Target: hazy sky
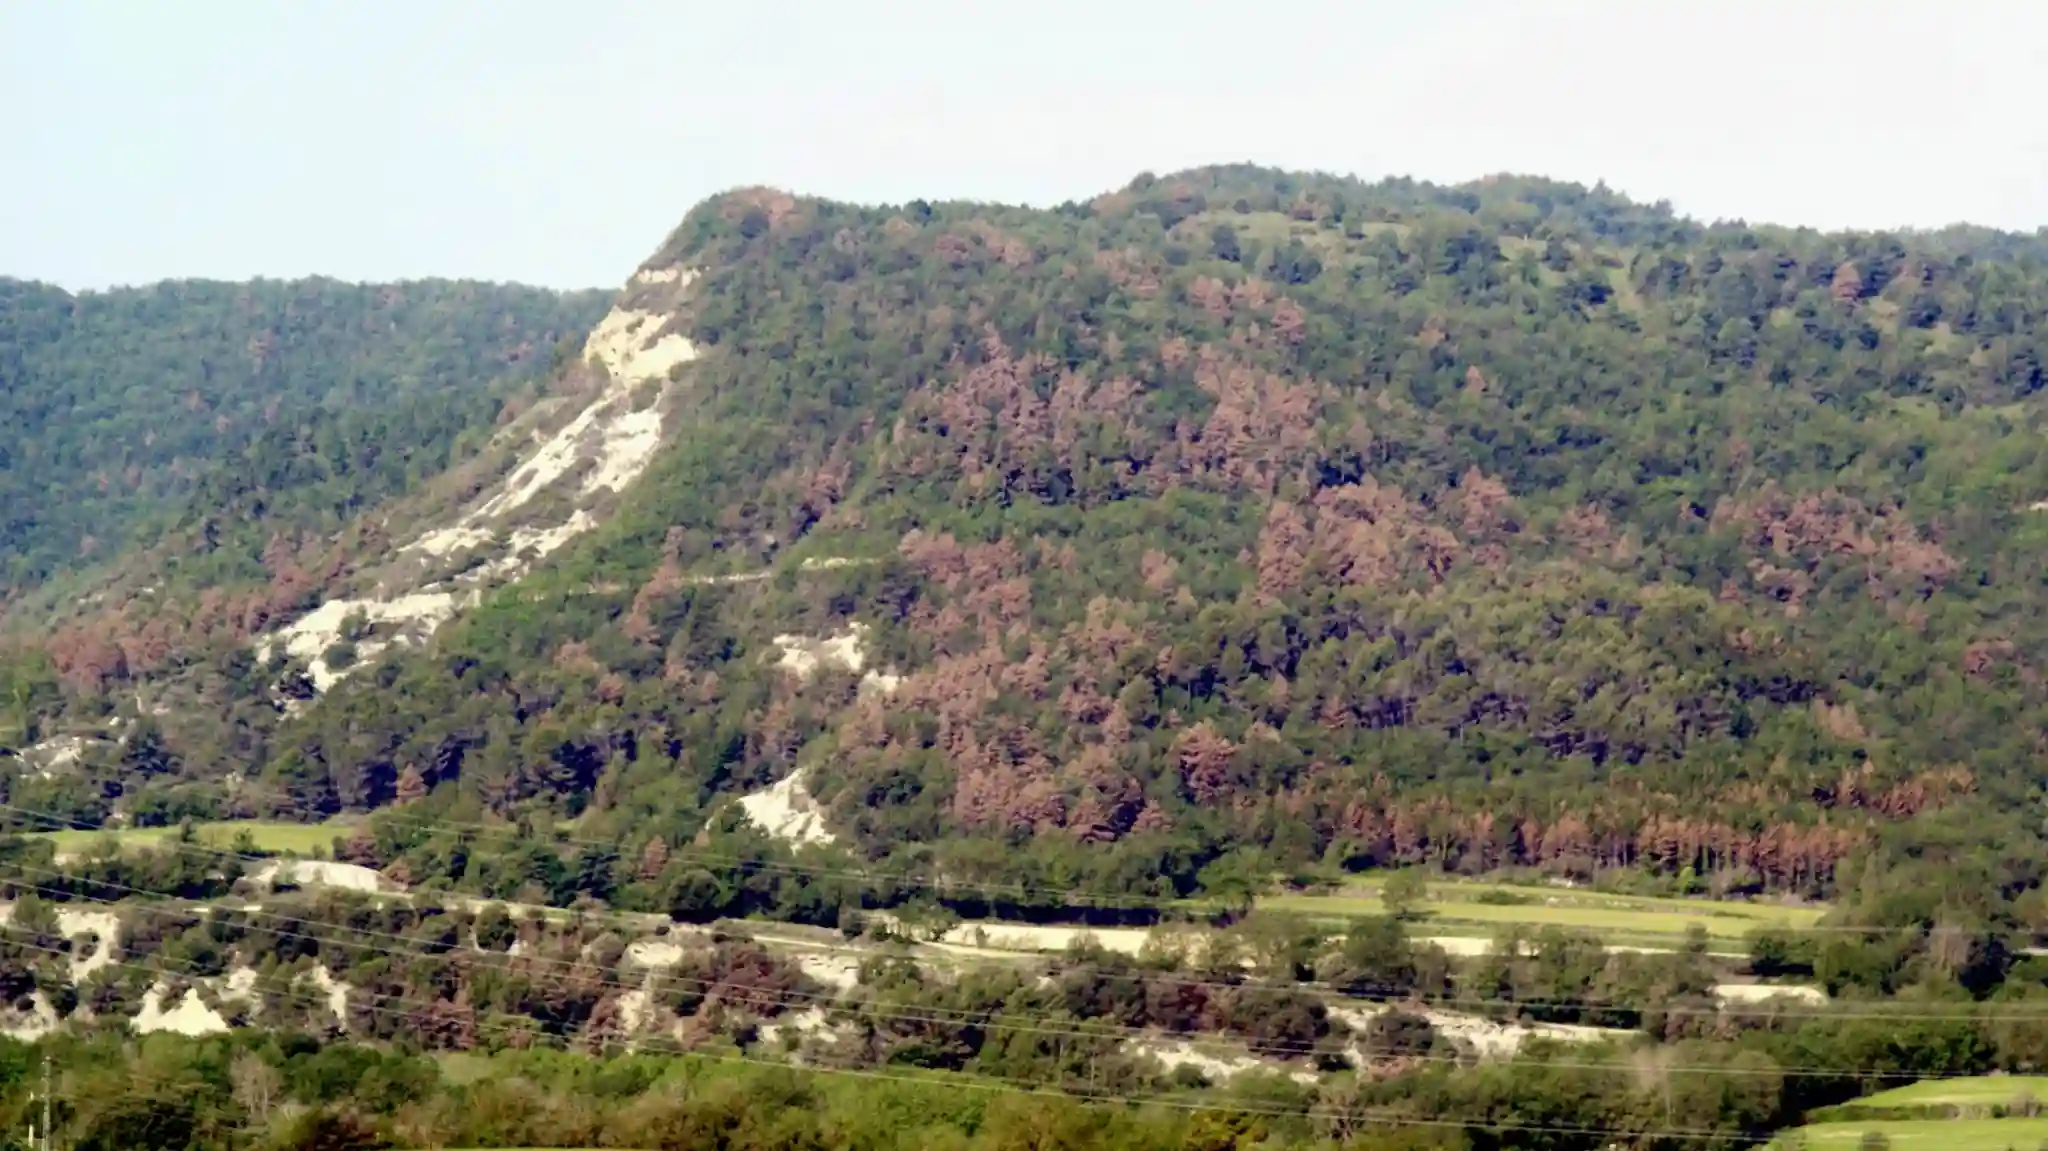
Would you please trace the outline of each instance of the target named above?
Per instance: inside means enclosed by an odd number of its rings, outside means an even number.
[[[858,200],[969,198],[1050,203],[1120,186],[1138,172],[1244,159],[1291,167],[1456,180],[1505,170],[1608,183],[1642,200],[1667,198],[1689,214],[1829,226],[1939,225],[1961,219],[2027,230],[2048,222],[2047,4],[2012,3],[1452,0],[1225,3],[1200,0],[951,0],[943,3],[745,0],[0,0],[0,105],[9,121],[0,186],[0,273],[87,287],[179,276],[471,276],[573,286],[618,284],[697,200],[729,186],[763,183]]]

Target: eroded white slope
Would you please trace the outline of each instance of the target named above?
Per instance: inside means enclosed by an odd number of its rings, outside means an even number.
[[[226,1019],[203,1001],[196,987],[187,988],[183,995],[174,1005],[166,1007],[162,1001],[167,987],[160,981],[146,991],[139,1011],[131,1021],[131,1026],[137,1033],[146,1034],[161,1031],[168,1031],[188,1036],[222,1033],[230,1030]]]
[[[861,690],[890,694],[900,687],[903,676],[870,668],[865,643],[869,630],[866,624],[854,621],[840,634],[822,638],[782,633],[771,638],[778,652],[777,666],[798,681],[807,681],[822,668],[835,667],[862,674]],[[741,797],[738,805],[752,822],[772,836],[793,844],[832,843],[836,837],[824,824],[823,811],[803,782],[804,770],[798,769],[774,784]],[[872,562],[838,557],[804,560],[803,570],[819,570]]]
[[[795,844],[819,843],[826,844],[834,842],[836,837],[824,826],[822,809],[804,786],[801,768],[771,786],[741,797],[737,802],[748,819],[773,837]]]
[[[321,692],[392,645],[422,642],[458,611],[477,602],[485,586],[517,578],[538,561],[599,524],[589,505],[605,494],[620,492],[644,473],[660,446],[662,426],[661,404],[673,372],[696,357],[698,349],[680,333],[662,331],[670,316],[623,305],[614,308],[586,338],[584,358],[603,369],[604,385],[575,415],[551,434],[539,435],[506,479],[453,522],[432,526],[397,551],[402,573],[370,595],[330,600],[267,638],[259,647],[266,657],[277,649],[306,661],[314,690]],[[510,522],[578,469],[582,470],[556,522]],[[639,287],[662,285],[679,294],[695,278],[693,270],[677,267],[639,271],[632,282]],[[353,662],[331,667],[327,655],[349,630],[351,620],[360,620],[369,631],[356,642]],[[432,568],[463,552],[480,558],[449,581],[432,581]]]
[[[248,877],[253,883],[265,889],[274,889],[280,878],[299,887],[326,887],[371,894],[392,890],[398,886],[373,869],[359,865],[319,860],[280,860],[261,866]]]

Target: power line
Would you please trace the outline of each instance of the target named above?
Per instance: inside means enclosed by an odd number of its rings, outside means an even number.
[[[1156,981],[1178,986],[1227,991],[1258,989],[1295,992],[1319,992],[1352,1001],[1359,998],[1346,994],[1340,986],[1320,981],[1276,981],[1245,977],[1230,981],[1196,979],[1170,972],[1151,972]],[[1502,1007],[1547,1007],[1568,1010],[1641,1010],[1621,1005],[1580,1001],[1463,999],[1443,996],[1430,1002],[1448,1005],[1478,1005],[1492,1010]],[[150,897],[160,894],[106,880],[80,878],[61,871],[54,871],[16,863],[17,870]],[[1695,1007],[1673,1004],[1662,1009],[1666,1014],[1733,1015],[1746,1014],[1739,1008],[1722,1005]],[[874,950],[814,942],[785,944],[806,949],[874,957]],[[601,921],[624,921],[635,930],[645,930],[646,923],[632,921],[630,913],[577,911],[569,914]],[[166,844],[162,847],[199,853],[211,857],[219,855],[268,863],[272,861],[211,851],[200,845]],[[238,909],[242,914],[300,922],[296,918],[256,910]],[[1760,1008],[1750,1012],[1775,1018],[1787,1014],[1779,1009]],[[1002,961],[989,960],[985,966],[1010,967]],[[487,906],[500,901],[477,900]]]
[[[1317,1043],[1241,1039],[1223,1033],[1193,1034],[1107,1023],[1074,1023],[1026,1013],[1022,1021],[989,1012],[932,1007],[933,1016],[846,1000],[841,996],[792,990],[732,989],[715,981],[650,971],[651,978],[689,984],[756,1007],[777,1009],[838,1008],[869,1017],[924,1025],[1102,1040],[1151,1041],[1166,1039],[1233,1052],[1240,1050],[1281,1059],[1311,1056],[1317,1051]],[[449,951],[420,950],[412,937],[260,910],[220,909],[287,923],[293,936],[340,947],[435,959],[447,957]],[[520,963],[564,968],[572,976],[628,992],[644,991],[649,984],[630,984],[595,964],[534,956],[518,958]],[[1861,1068],[1775,1067],[1780,1074],[1832,1078],[1876,1078],[1918,1081],[1932,1076]],[[1542,1061],[1545,1065],[1595,1070],[1630,1070],[1638,1064],[1551,1058]],[[370,946],[351,936],[338,937],[302,930],[313,925],[408,945],[404,947]],[[1741,1074],[1740,1070],[1692,1065],[1667,1065],[1661,1070],[1684,1073]],[[483,969],[519,973],[509,956],[506,963],[477,962]],[[1408,1059],[1462,1065],[1464,1060],[1453,1057],[1418,1055]],[[1227,990],[1244,990],[1240,985],[1203,984]],[[62,873],[33,869],[42,874],[67,879]],[[139,891],[119,884],[107,884],[120,890]]]
[[[1440,1119],[1402,1114],[1383,1108],[1348,1111],[1311,1107],[1298,1109],[1264,1107],[1221,1100],[1200,1102],[1155,1094],[1082,1091],[1044,1081],[985,1075],[962,1076],[951,1071],[926,1075],[906,1075],[868,1069],[801,1065],[731,1053],[706,1053],[686,1049],[672,1036],[653,1037],[676,1045],[663,1054],[706,1061],[741,1064],[949,1089],[1046,1096],[1078,1102],[1160,1107],[1193,1113],[1219,1112],[1287,1118],[1326,1119],[1408,1126],[1506,1132],[1729,1141],[1760,1144],[1770,1138],[1736,1131],[1689,1128],[1646,1129],[1635,1131],[1581,1125],[1496,1122],[1479,1119]],[[494,1012],[474,1012],[484,1018],[474,1024],[479,1030],[530,1038],[530,1018]],[[151,974],[189,979],[205,978],[202,974],[122,961],[108,961],[116,966]],[[428,1018],[421,1012],[367,1004],[360,1010],[416,1020]],[[61,949],[22,942],[23,947],[59,956],[69,954]],[[492,1024],[483,1020],[499,1018],[518,1021],[515,1025]],[[396,1002],[419,1002],[390,996]]]
[[[984,1030],[1034,1032],[1078,1038],[1157,1037],[1144,1029],[1104,1023],[1099,1030],[1037,1028],[966,1009],[929,1008],[936,1016],[884,1009],[868,1003],[859,1009],[877,1017],[924,1024],[969,1027]],[[349,933],[411,944],[419,942],[400,935],[274,913],[235,909],[242,914],[280,919],[293,926],[276,932],[344,948],[362,948],[388,955],[408,955],[437,960],[451,954],[416,948],[369,947],[356,937],[324,935],[299,928],[317,925]],[[651,978],[695,986],[760,1006],[791,1008],[845,1006],[840,996],[794,990],[779,991],[732,989],[716,980],[699,979],[650,968]],[[598,965],[542,956],[518,957],[517,962],[564,969],[564,978],[584,978],[628,993],[646,988],[617,978]],[[1284,1058],[1312,1054],[1314,1045],[1275,1043],[1265,1047],[1247,1043],[1262,1053]],[[477,961],[476,965],[488,970],[517,972],[515,964]],[[37,887],[38,891],[62,894],[61,890]],[[64,877],[59,873],[32,869],[43,874]],[[21,930],[11,925],[0,925],[9,930]],[[1219,1036],[1209,1042],[1225,1043]],[[495,954],[479,949],[478,955]]]
[[[1315,1042],[1259,1041],[1229,1037],[1225,1034],[1191,1034],[1108,1023],[1082,1022],[1082,1026],[1052,1027],[1031,1024],[1063,1022],[1026,1014],[1020,1023],[1006,1013],[937,1007],[926,1008],[936,1015],[919,1015],[902,1008],[888,1009],[871,1002],[849,1003],[843,996],[791,990],[779,991],[732,989],[715,980],[698,979],[650,969],[650,978],[686,984],[760,1006],[794,1009],[835,1007],[886,1020],[991,1031],[1033,1033],[1085,1039],[1150,1040],[1165,1038],[1228,1050],[1242,1049],[1282,1059],[1314,1055]],[[572,974],[628,993],[646,988],[620,980],[597,965],[541,956],[521,957],[521,963],[562,967]],[[344,948],[364,948],[359,939],[318,934],[298,929],[310,924],[300,917],[244,910],[240,913],[280,919],[292,925],[291,935]],[[330,929],[411,944],[419,942],[409,937],[345,925],[313,921]],[[370,948],[384,954],[442,958],[449,952],[388,947]],[[517,971],[513,964],[478,963],[487,970]],[[34,870],[61,878],[61,873]],[[1439,1060],[1459,1064],[1456,1058]],[[1585,1067],[1610,1065],[1585,1063]]]
[[[1833,1008],[1813,1010],[1764,1004],[1754,1005],[1721,1004],[1705,1005],[1670,1004],[1654,1008],[1581,1000],[1507,1000],[1447,997],[1432,999],[1433,1003],[1493,1010],[1505,1006],[1526,1009],[1544,1009],[1582,1013],[1589,1011],[1655,1011],[1668,1015],[1799,1019],[1954,1020],[1963,1014],[1956,1012],[1920,1014],[1890,1010],[1862,1014]],[[1284,982],[1247,979],[1231,983],[1197,980],[1162,972],[1160,980],[1178,985],[1240,990],[1248,986],[1285,990],[1314,990],[1343,995],[1342,987],[1317,981]],[[156,845],[159,849],[199,854],[209,858],[224,857],[262,864],[277,863],[276,859],[172,841]],[[636,929],[645,929],[645,922],[632,922],[632,914],[612,911],[569,912],[563,913],[626,922]],[[62,823],[58,817],[0,803],[0,810],[11,810]],[[859,951],[825,944],[803,944],[814,949]],[[2048,1014],[2028,1014],[2009,1018],[2033,1019],[2048,1018]],[[122,885],[80,878],[85,883],[99,882],[118,889]],[[42,872],[60,878],[76,878],[61,872]],[[129,888],[134,894],[151,895],[157,894]],[[508,903],[478,898],[479,903]],[[450,892],[457,899],[470,899]],[[1981,1013],[1970,1017],[1989,1018]]]

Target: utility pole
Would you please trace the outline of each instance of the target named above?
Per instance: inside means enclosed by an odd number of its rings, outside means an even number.
[[[50,1151],[51,1145],[52,1105],[50,1056],[45,1052],[42,1062],[43,1081],[42,1086],[42,1151]]]

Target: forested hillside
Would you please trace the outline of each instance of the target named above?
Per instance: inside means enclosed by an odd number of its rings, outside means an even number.
[[[706,830],[766,854],[731,798],[764,790],[817,817],[810,849],[977,878],[1158,898],[1311,863],[1644,874],[1676,888],[1828,894],[1856,853],[1986,867],[1986,898],[2027,890],[2042,817],[2035,770],[2048,700],[2041,673],[2048,486],[2039,323],[2048,306],[2048,247],[1994,233],[1839,234],[1688,221],[1601,190],[1515,177],[1450,188],[1217,167],[1156,179],[1052,210],[944,203],[865,208],[752,189],[694,209],[621,297],[692,341],[659,456],[609,520],[417,647],[396,646],[315,701],[256,707],[289,666],[224,647],[166,659],[224,719],[183,712],[155,781],[196,815],[266,812],[302,818],[405,801],[417,814],[578,820],[581,835],[618,843],[624,863],[535,862],[555,900],[593,893],[664,907],[681,881],[665,852]],[[130,675],[27,673],[45,727],[134,693]],[[121,811],[136,777],[36,782],[37,803],[90,823]],[[461,886],[470,857],[394,834],[376,861]]]
[[[500,403],[554,367],[557,342],[581,337],[602,311],[604,295],[448,280],[379,285],[331,281],[179,282],[75,294],[42,284],[0,279],[0,597],[53,576],[107,561],[185,520],[202,520],[213,538],[255,518],[265,531],[331,531],[381,500],[443,470],[464,451],[464,433],[487,435]]]
[[[1958,1119],[1920,1080],[1986,1075],[1982,1122],[2039,1123],[2021,1078],[2048,1068],[2048,817],[2038,764],[2048,723],[2048,399],[2041,394],[2048,242],[1979,230],[1847,235],[1685,219],[1599,189],[1514,177],[1449,188],[1222,167],[1156,177],[1052,210],[932,202],[870,208],[748,188],[700,204],[609,300],[460,285],[177,287],[78,298],[7,285],[6,630],[0,630],[0,1101],[0,1122],[35,1118],[38,1055],[57,1064],[56,1129],[75,1147],[1110,1146],[1428,1148],[1752,1146],[1798,1124]]]

